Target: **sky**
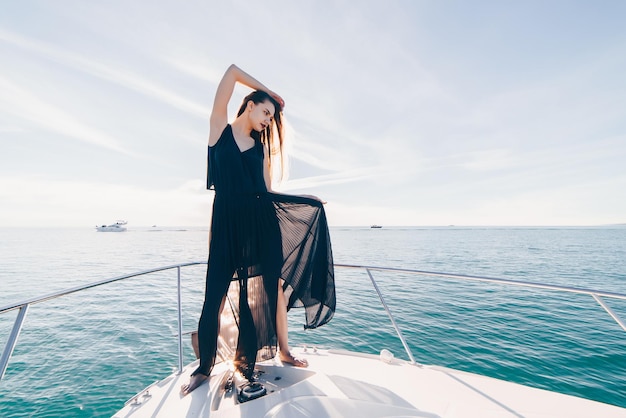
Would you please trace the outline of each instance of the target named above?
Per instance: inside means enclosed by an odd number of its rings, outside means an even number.
[[[0,227],[91,227],[125,218],[130,226],[208,226],[214,192],[206,190],[206,152],[209,114],[217,84],[230,63],[240,67],[286,99],[285,116],[289,125],[290,178],[273,188],[289,194],[311,194],[323,198],[330,226],[392,225],[413,226],[569,226],[626,223],[626,1],[327,1],[120,1],[8,1],[0,0]],[[228,108],[231,119],[248,89],[238,86]]]

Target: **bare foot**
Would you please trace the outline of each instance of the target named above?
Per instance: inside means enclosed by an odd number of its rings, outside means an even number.
[[[308,367],[308,361],[305,359],[301,359],[294,356],[289,352],[285,353],[281,352],[280,355],[280,359],[283,364],[289,364],[295,367],[300,367],[304,368]]]
[[[181,395],[185,396],[194,390],[208,379],[208,376],[198,373],[198,374],[191,376],[189,383],[181,386]]]

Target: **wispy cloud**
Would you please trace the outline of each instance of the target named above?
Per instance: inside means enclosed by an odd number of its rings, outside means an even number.
[[[20,127],[14,126],[0,126],[0,133],[20,133],[25,132],[25,129]]]
[[[280,185],[280,190],[286,191],[321,187],[329,185],[333,185],[356,182],[379,176],[381,172],[381,168],[370,167],[365,168],[346,170],[332,174],[307,177],[287,181],[283,184]]]
[[[216,86],[220,81],[222,77],[224,69],[220,70],[215,69],[209,62],[204,61],[197,57],[192,57],[188,55],[182,56],[178,55],[175,57],[169,57],[164,59],[165,62],[178,71],[210,83]]]
[[[128,71],[123,71],[111,65],[104,64],[72,52],[66,51],[44,42],[32,40],[14,33],[0,29],[0,40],[22,49],[44,56],[55,61],[91,75],[125,87],[161,101],[179,109],[201,117],[206,118],[210,111],[208,107],[194,102],[171,91],[147,80],[145,74],[135,74]]]
[[[71,115],[50,104],[43,101],[30,92],[0,75],[0,109],[5,113],[24,119],[30,123],[70,137],[128,155],[134,155],[131,151],[122,146],[118,140],[91,127],[77,120]]]

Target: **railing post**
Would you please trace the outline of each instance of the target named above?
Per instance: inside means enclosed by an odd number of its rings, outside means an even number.
[[[24,304],[19,310],[12,329],[1,357],[0,358],[0,381],[3,378],[10,358],[12,354],[21,330],[22,326],[24,320],[30,304]]]
[[[179,265],[177,268],[177,288],[178,310],[178,374],[181,374],[183,370],[183,357],[182,334],[182,319],[181,284],[181,268]]]
[[[600,305],[616,322],[625,332],[626,330],[626,324],[624,324],[613,310],[605,304],[601,298],[596,294],[592,292],[592,296]]]
[[[369,276],[382,304],[388,315],[396,332],[400,339],[409,357],[412,364],[416,364],[422,366],[416,362],[408,345],[395,321],[395,320],[383,297],[381,292],[374,278],[370,271],[370,269],[366,268],[366,271]]]

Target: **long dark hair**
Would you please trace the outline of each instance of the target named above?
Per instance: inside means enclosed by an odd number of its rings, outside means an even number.
[[[282,179],[285,171],[285,164],[283,151],[284,133],[284,129],[282,121],[282,110],[281,106],[274,98],[264,91],[256,90],[251,93],[244,98],[236,117],[238,117],[243,114],[247,106],[248,102],[252,101],[256,105],[269,100],[274,106],[275,110],[273,117],[273,122],[261,132],[253,130],[249,135],[256,140],[260,140],[262,144],[266,145],[269,150],[269,169],[270,177],[272,174],[272,163],[278,159],[280,166],[280,179]],[[274,127],[276,128],[277,140],[274,137]]]

